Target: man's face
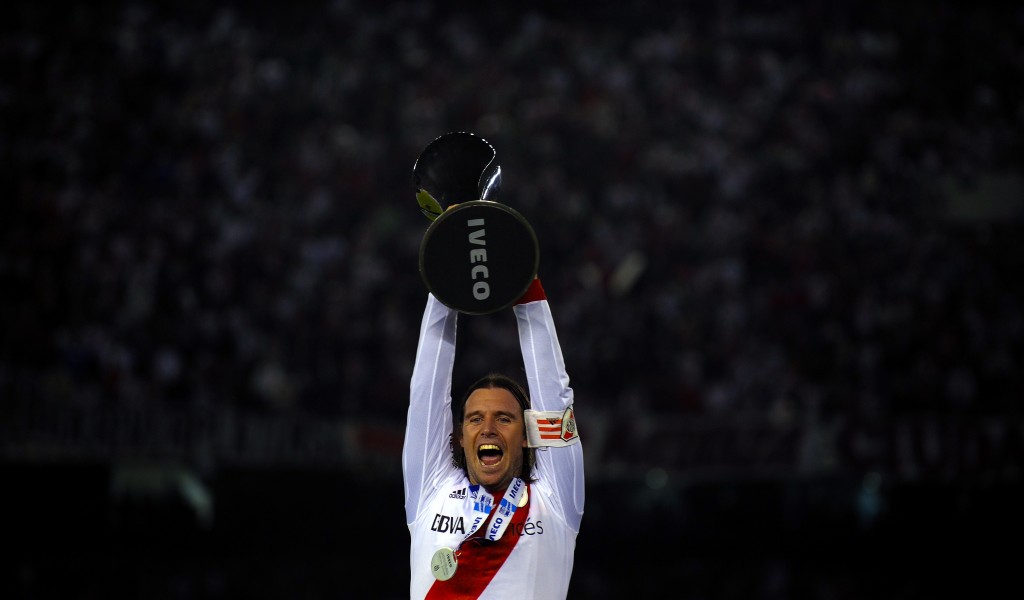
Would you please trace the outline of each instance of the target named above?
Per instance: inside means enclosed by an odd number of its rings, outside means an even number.
[[[500,490],[508,485],[521,471],[523,460],[523,450],[527,445],[522,409],[512,393],[502,387],[474,390],[466,401],[461,429],[460,443],[465,452],[468,475],[471,483],[482,485],[490,491]]]

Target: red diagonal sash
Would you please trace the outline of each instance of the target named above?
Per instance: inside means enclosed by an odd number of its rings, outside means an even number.
[[[485,523],[469,538],[463,543],[458,553],[458,562],[455,575],[447,581],[435,581],[425,597],[427,600],[448,599],[462,599],[469,600],[478,598],[503,564],[518,542],[532,502],[528,501],[526,505],[517,509],[513,516],[508,528],[498,540],[492,542],[479,539],[486,531],[499,505],[497,502]],[[528,483],[526,493],[529,497],[530,491]]]

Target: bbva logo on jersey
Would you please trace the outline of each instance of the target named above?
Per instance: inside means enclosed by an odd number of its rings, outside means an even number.
[[[431,530],[441,533],[458,533],[465,534],[466,532],[463,516],[451,516],[439,514],[435,514],[433,522],[431,526]]]

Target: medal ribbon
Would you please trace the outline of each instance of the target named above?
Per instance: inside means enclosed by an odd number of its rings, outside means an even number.
[[[512,517],[516,511],[526,489],[526,485],[524,481],[517,477],[511,481],[507,490],[499,504],[495,513],[491,520],[491,524],[487,531],[483,537],[488,540],[494,541],[500,538],[507,528],[512,519]]]
[[[524,481],[517,477],[512,480],[498,506],[489,528],[481,537],[494,542],[501,537],[511,521],[525,492],[527,487]],[[468,532],[463,542],[473,536],[490,514],[493,506],[494,497],[478,484],[470,486],[470,497],[473,502],[472,511],[473,515]]]

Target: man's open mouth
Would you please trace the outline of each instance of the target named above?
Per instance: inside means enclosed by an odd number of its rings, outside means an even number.
[[[498,464],[501,460],[503,456],[503,452],[497,445],[491,444],[482,444],[478,449],[478,459],[483,465],[490,466]]]

